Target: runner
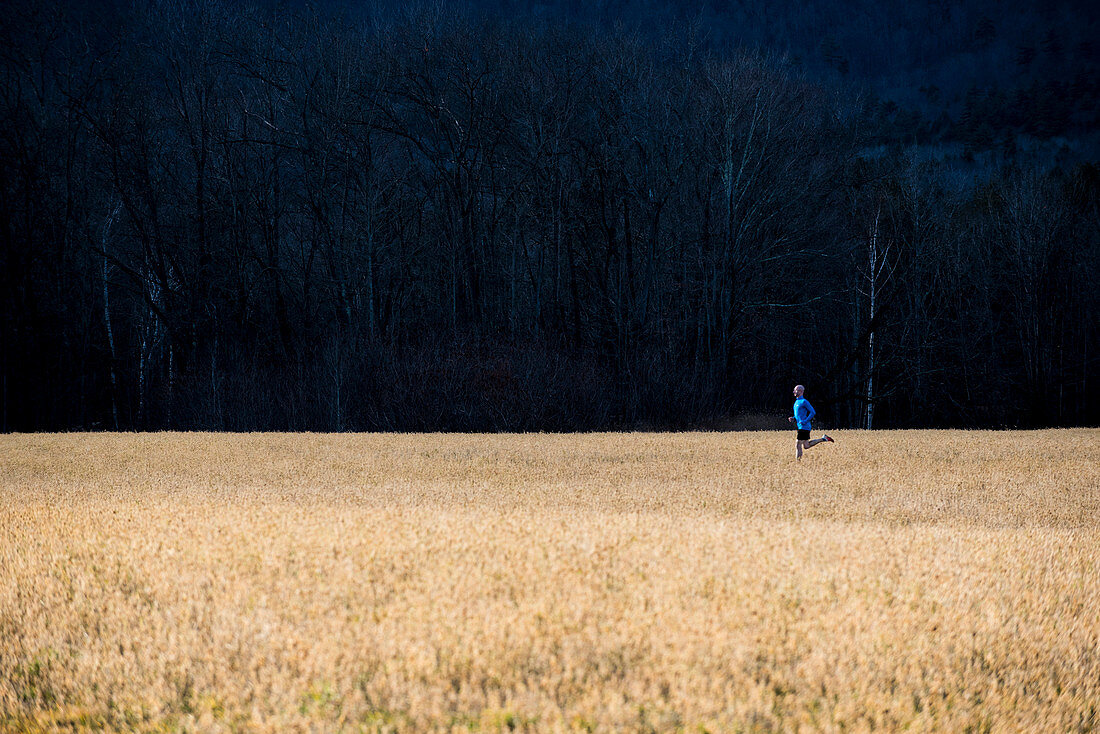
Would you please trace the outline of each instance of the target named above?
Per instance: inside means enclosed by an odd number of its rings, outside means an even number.
[[[802,457],[803,451],[824,442],[834,442],[834,439],[825,434],[822,438],[811,440],[810,436],[811,422],[817,413],[810,403],[803,397],[805,389],[803,385],[795,385],[793,392],[794,398],[793,415],[788,420],[796,425],[797,430],[796,441],[796,457],[799,461]]]

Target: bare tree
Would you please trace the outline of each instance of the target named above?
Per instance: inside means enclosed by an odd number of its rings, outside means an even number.
[[[875,361],[875,337],[877,329],[878,310],[882,295],[889,285],[896,266],[896,261],[892,262],[892,243],[880,236],[881,203],[875,207],[873,220],[867,231],[866,259],[861,274],[861,283],[858,287],[858,292],[864,297],[867,317],[867,335],[865,387],[865,419],[862,426],[867,430],[873,429],[873,418],[876,396],[874,391]]]

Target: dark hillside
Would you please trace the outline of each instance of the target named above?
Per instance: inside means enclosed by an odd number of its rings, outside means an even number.
[[[781,428],[793,383],[805,382],[824,423],[835,426],[1046,426],[1096,423],[1100,294],[1100,179],[1096,156],[1095,13],[1071,2],[1047,11],[982,4],[718,3],[494,3],[457,7],[176,0],[138,3],[12,3],[0,31],[0,429],[558,430],[742,425],[746,416],[773,415]]]

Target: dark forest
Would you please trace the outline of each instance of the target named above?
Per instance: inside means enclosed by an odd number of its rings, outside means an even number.
[[[537,431],[785,427],[792,385],[802,382],[826,427],[1027,427],[1097,424],[1100,356],[1099,50],[1095,10],[1070,2],[1037,10],[1022,4],[772,2],[654,3],[494,2],[466,5],[239,3],[226,0],[125,3],[12,3],[0,25],[0,430],[321,430]]]

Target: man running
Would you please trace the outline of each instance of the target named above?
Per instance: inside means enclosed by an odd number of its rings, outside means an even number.
[[[793,408],[794,415],[787,420],[797,426],[796,446],[796,459],[801,460],[804,448],[808,449],[822,442],[835,442],[827,434],[819,439],[810,440],[811,421],[815,417],[816,412],[810,403],[803,397],[805,389],[803,385],[795,385],[793,393],[795,400]]]

